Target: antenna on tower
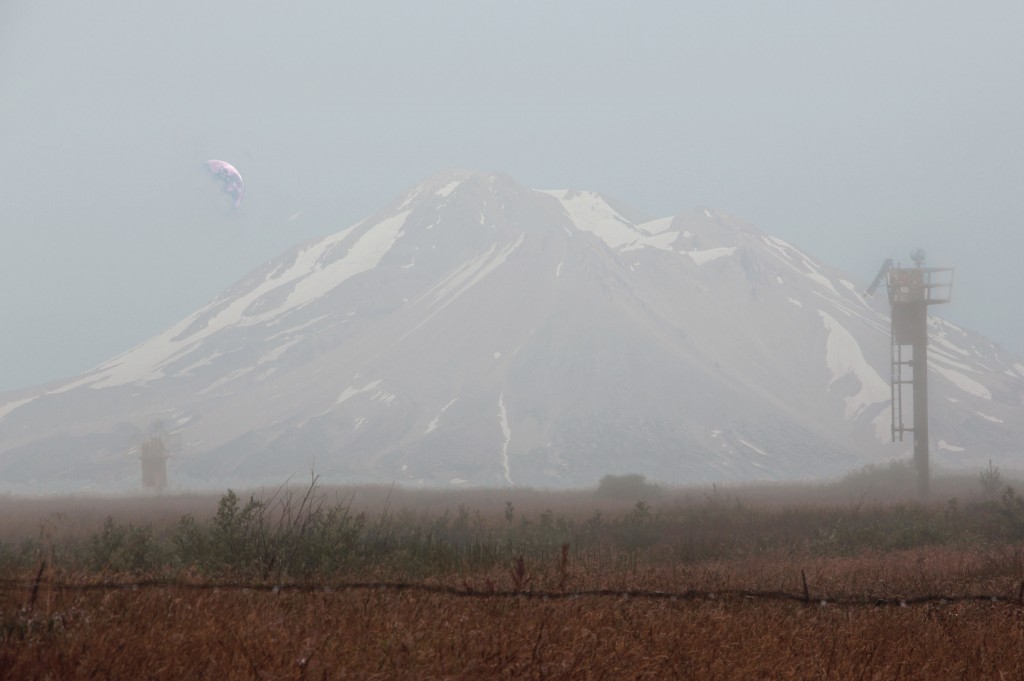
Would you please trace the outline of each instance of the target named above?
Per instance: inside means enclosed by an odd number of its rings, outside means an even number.
[[[865,292],[865,297],[869,297],[873,295],[893,265],[893,259],[886,259],[883,263],[879,271],[874,279]]]
[[[875,279],[866,291],[866,295],[872,295],[884,277],[886,281],[891,309],[891,401],[892,419],[891,432],[893,441],[903,441],[904,433],[914,433],[914,462],[917,473],[917,495],[922,500],[928,499],[930,484],[928,428],[927,367],[927,309],[930,305],[950,302],[953,282],[953,268],[929,268],[924,266],[926,255],[924,249],[916,249],[910,254],[915,267],[905,268],[894,264],[891,259],[886,260]],[[909,425],[904,419],[904,399],[903,388],[910,384],[912,410]]]

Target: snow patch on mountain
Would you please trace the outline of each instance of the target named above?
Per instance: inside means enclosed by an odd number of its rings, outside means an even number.
[[[430,299],[429,305],[433,308],[430,314],[403,335],[400,339],[405,339],[422,327],[448,306],[499,267],[521,246],[525,239],[525,234],[520,234],[515,241],[498,250],[497,245],[493,245],[483,254],[464,263],[426,292],[423,297]]]
[[[382,390],[377,390],[371,397],[371,401],[377,401],[382,403],[387,406],[391,404],[397,398],[397,394]]]
[[[828,278],[816,271],[810,271],[805,273],[805,276],[827,289],[838,295],[838,292]]]
[[[163,366],[182,355],[189,349],[194,346],[195,342],[185,343],[175,340],[176,336],[187,327],[187,323],[183,322],[151,340],[136,347],[110,363],[101,366],[81,380],[63,386],[54,392],[63,392],[86,385],[94,389],[99,389],[129,384],[143,384],[164,377]]]
[[[856,378],[860,387],[856,394],[845,398],[845,418],[849,420],[856,417],[868,406],[886,401],[891,398],[889,385],[866,360],[860,347],[853,335],[830,315],[819,309],[819,314],[828,333],[826,344],[826,364],[833,375],[828,387],[848,376]]]
[[[409,210],[385,219],[363,234],[350,248],[346,256],[324,266],[319,260],[310,263],[307,257],[300,267],[299,261],[291,270],[298,270],[289,280],[297,280],[291,293],[282,305],[267,312],[262,318],[278,316],[284,312],[307,304],[322,297],[355,275],[375,269],[401,235]],[[236,317],[235,322],[242,321]]]
[[[263,355],[257,360],[257,365],[261,365],[269,363],[276,362],[286,351],[304,340],[304,337],[297,337],[282,344]]]
[[[514,484],[511,477],[509,461],[509,446],[511,439],[511,430],[509,426],[507,412],[503,397],[503,392],[499,396],[498,408],[499,410],[499,421],[503,437],[501,457],[502,457],[502,466],[503,476],[509,485]]]
[[[250,374],[257,367],[253,366],[247,366],[235,370],[219,378],[201,390],[197,391],[197,395],[208,395],[213,393],[221,387],[231,382]]]
[[[688,256],[698,265],[702,265],[715,260],[733,255],[736,249],[735,247],[719,247],[704,250],[684,251],[683,253]]]
[[[811,258],[798,249],[782,239],[777,237],[764,235],[761,240],[779,260],[789,268],[823,287],[838,297],[839,293],[829,278],[820,273],[820,269]]]
[[[639,235],[631,222],[622,216],[599,195],[592,192],[581,192],[569,190],[551,190],[545,192],[559,199],[563,208],[579,231],[592,233],[614,250],[635,242]]]
[[[220,298],[161,334],[88,373],[85,377],[61,387],[56,392],[65,392],[84,385],[97,389],[129,384],[144,384],[164,377],[168,365],[188,352],[203,340],[226,328],[260,324],[316,300],[352,277],[375,268],[400,236],[409,211],[405,211],[381,221],[364,232],[341,258],[326,263],[327,256],[350,236],[357,225],[325,238],[300,251],[291,266],[274,270],[265,279],[248,291],[233,298]],[[258,310],[260,302],[266,300],[268,295],[286,286],[292,287],[282,304],[264,310]]]
[[[890,335],[890,326],[888,318],[871,308],[866,311],[848,304],[846,298],[839,297],[828,291],[824,291],[819,287],[813,287],[810,292],[835,309],[852,318],[863,322],[869,327],[886,336]]]
[[[934,362],[929,365],[931,369],[945,378],[961,390],[968,393],[986,400],[991,400],[992,396],[991,391],[979,382],[968,377],[964,374],[956,370],[944,367]]]
[[[429,434],[437,428],[441,418],[444,414],[459,398],[455,398],[443,406],[438,414],[428,425],[423,434]]]
[[[267,340],[272,340],[284,336],[291,336],[298,332],[313,326],[322,321],[328,318],[328,315],[319,315],[306,322],[293,326],[273,334],[267,337]]]
[[[773,458],[767,452],[744,439],[738,438],[739,443],[745,446],[759,454],[764,457],[769,458]]]
[[[674,221],[674,217],[666,217],[664,218],[659,218],[636,225],[637,229],[650,235],[660,234],[669,230]]]
[[[939,330],[941,331],[933,331],[930,335],[930,340],[935,344],[941,346],[944,350],[958,354],[968,358],[971,353],[952,342],[947,338],[947,332]]]
[[[981,373],[978,369],[968,363],[971,359],[969,353],[963,361],[959,361],[965,357],[952,355],[940,346],[930,342],[928,348],[929,358],[951,367],[977,374]]]
[[[341,404],[358,394],[365,393],[375,389],[382,383],[382,379],[378,379],[358,388],[351,385],[345,388],[338,397],[335,404]]]
[[[180,370],[173,375],[176,377],[183,377],[192,375],[196,370],[204,367],[213,365],[216,360],[224,355],[221,351],[216,351],[208,355],[204,356]]]
[[[673,231],[670,228],[675,218],[662,218],[635,225],[624,217],[599,195],[591,192],[579,192],[563,190],[549,190],[544,192],[557,198],[578,231],[592,233],[613,249],[625,252],[648,248],[677,253],[674,247],[681,237],[692,237],[692,233]],[[695,264],[700,265],[733,255],[736,250],[736,246],[722,246],[703,249],[683,250],[677,252],[689,257]]]
[[[467,261],[439,283],[432,291],[435,303],[445,300],[444,306],[449,304],[468,290],[505,262],[511,254],[519,248],[525,239],[525,235],[520,235],[516,241],[499,250],[497,245],[493,245],[483,254]]]
[[[12,401],[0,406],[0,420],[16,409],[37,399],[37,397],[29,397],[23,399]]]
[[[649,247],[672,252],[673,250],[672,246],[679,239],[679,233],[675,232],[663,232],[658,234],[648,235],[637,233],[633,242],[621,249],[623,252],[641,249]]]
[[[441,197],[448,197],[462,182],[462,180],[454,180],[446,185],[435,192],[435,195]]]
[[[860,291],[856,284],[844,279],[839,279],[841,285],[847,289],[852,294],[851,297],[859,303],[859,305],[864,307],[873,313],[877,314],[875,310],[871,305],[866,298]]]

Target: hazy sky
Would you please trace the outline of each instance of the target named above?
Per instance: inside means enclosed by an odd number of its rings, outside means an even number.
[[[1024,315],[1018,311],[1024,280],[1024,3],[915,1],[641,2],[560,1],[252,2],[177,0],[173,2],[0,0],[0,391],[76,375],[161,331],[207,302],[250,270],[298,242],[345,228],[436,171],[453,167],[505,172],[527,186],[592,188],[659,217],[701,204],[727,210],[868,282],[886,256],[908,261],[911,248],[925,247],[931,264],[957,267],[954,303],[936,311],[1024,354]],[[234,212],[202,164],[211,157],[234,162],[246,179],[246,201]]]

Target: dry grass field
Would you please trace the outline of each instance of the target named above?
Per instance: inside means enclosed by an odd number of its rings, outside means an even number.
[[[232,679],[430,679],[463,678],[541,679],[804,678],[869,679],[1020,678],[1024,670],[1024,623],[1020,606],[970,603],[911,607],[837,607],[739,600],[666,601],[581,598],[568,600],[452,598],[448,596],[371,590],[328,593],[217,592],[161,589],[64,596],[54,599],[49,617],[40,612],[19,640],[6,640],[0,651],[0,666],[7,678]]]
[[[650,488],[651,502],[583,493],[470,493],[459,497],[371,489],[358,504],[349,492],[324,491],[314,487],[256,497],[232,496],[153,499],[144,511],[128,502],[102,502],[77,500],[78,513],[63,500],[6,500],[0,538],[0,678],[35,679],[823,679],[1024,679],[1024,502],[1009,487],[987,496],[966,485],[956,496],[929,505],[855,498],[830,505],[815,499],[780,501],[775,490],[745,490],[746,498],[717,490],[660,495]]]

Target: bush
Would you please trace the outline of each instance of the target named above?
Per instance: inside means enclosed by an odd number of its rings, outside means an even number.
[[[663,488],[655,484],[647,482],[645,476],[638,474],[626,474],[624,475],[605,475],[599,482],[596,494],[600,497],[612,499],[616,499],[646,501],[660,497],[663,493]]]
[[[151,527],[116,523],[108,515],[99,534],[91,538],[89,550],[89,562],[93,570],[102,571],[145,573],[157,570],[164,565],[165,556],[159,543],[155,538]]]
[[[1006,484],[998,467],[999,466],[993,466],[991,460],[989,460],[988,468],[981,471],[979,478],[979,482],[983,494],[986,499],[995,499]]]

